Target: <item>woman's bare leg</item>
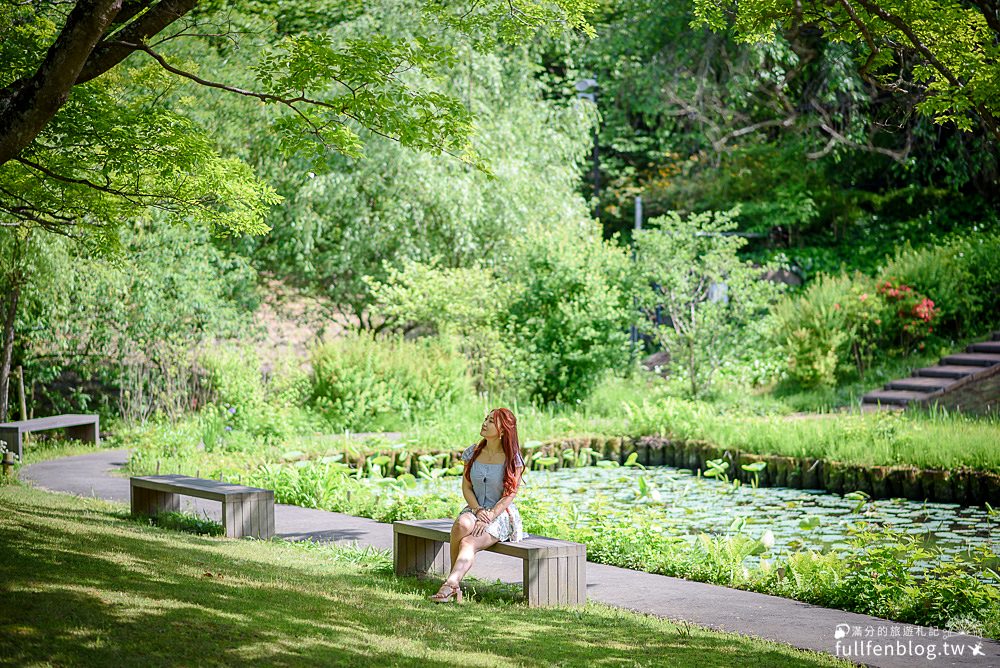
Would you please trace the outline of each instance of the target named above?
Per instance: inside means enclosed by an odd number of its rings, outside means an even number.
[[[476,519],[471,513],[461,513],[452,526],[450,540],[450,553],[451,559],[450,563],[453,567],[458,557],[461,540],[473,530]]]
[[[479,536],[468,535],[461,539],[457,559],[453,562],[451,572],[445,582],[451,586],[458,586],[461,580],[472,566],[476,553],[493,545],[498,542],[497,538],[485,531]]]

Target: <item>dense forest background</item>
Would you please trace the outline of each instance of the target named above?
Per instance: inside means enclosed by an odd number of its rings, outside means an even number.
[[[965,132],[916,112],[922,93],[883,90],[865,81],[858,69],[865,45],[830,42],[815,25],[779,31],[772,43],[739,44],[732,35],[693,27],[695,3],[637,2],[608,5],[597,20],[599,38],[545,46],[544,59],[550,94],[556,97],[584,73],[599,82],[598,106],[603,116],[598,136],[599,176],[599,212],[606,234],[633,227],[633,196],[642,194],[648,217],[670,210],[697,211],[741,207],[739,230],[762,235],[752,248],[760,257],[782,253],[804,277],[845,267],[873,273],[888,250],[908,241],[916,247],[936,243],[951,235],[997,228],[998,166],[995,140],[985,127]],[[582,193],[591,195],[593,179],[590,175]]]
[[[75,91],[70,101],[95,121],[90,136],[112,137],[151,156],[178,137],[251,170],[237,188],[214,193],[223,208],[253,198],[261,219],[227,234],[176,207],[93,204],[89,210],[122,221],[113,233],[96,233],[88,244],[40,224],[27,242],[5,227],[0,238],[8,297],[19,280],[20,299],[10,314],[10,366],[22,368],[31,414],[95,410],[142,420],[159,411],[177,415],[214,397],[199,351],[228,340],[259,351],[264,374],[286,362],[270,352],[353,331],[407,336],[452,335],[478,391],[510,392],[547,401],[576,401],[587,395],[607,370],[633,368],[635,361],[673,345],[674,360],[689,342],[656,333],[660,304],[636,296],[660,278],[632,273],[635,197],[641,195],[646,219],[694,220],[699,215],[716,216],[715,234],[747,240],[728,249],[738,261],[785,272],[795,304],[765,328],[750,311],[715,352],[730,350],[728,362],[693,348],[676,377],[699,377],[697,356],[754,386],[781,383],[808,390],[860,378],[877,362],[941,348],[997,326],[995,235],[1000,234],[997,140],[985,121],[948,122],[918,109],[929,98],[926,85],[878,85],[865,73],[866,41],[833,39],[814,21],[780,23],[768,40],[746,41],[737,31],[701,24],[698,2],[604,2],[586,6],[593,35],[583,30],[537,31],[514,43],[485,38],[482,24],[451,31],[414,20],[421,5],[406,1],[230,4],[200,8],[155,51],[174,67],[235,86],[287,86],[266,70],[290,65],[260,56],[305,33],[323,35],[327,45],[377,39],[414,43],[430,32],[449,55],[427,67],[393,73],[425,93],[459,101],[475,121],[469,145],[490,169],[397,128],[395,136],[360,123],[328,147],[307,142],[287,123],[287,109],[184,77],[169,77],[161,62],[137,52],[104,78],[101,91]],[[934,300],[943,319],[937,331],[873,333],[852,320],[853,340],[830,339],[836,320],[792,322],[820,300],[841,303],[822,277],[839,277],[846,293],[876,279],[906,282]],[[64,121],[31,148],[68,169],[127,172],[129,165],[79,167],[78,156],[44,143],[70,131]],[[25,161],[2,166],[3,184],[39,193],[52,181]],[[919,61],[905,57],[881,65],[882,81],[920,82]],[[629,344],[630,326],[644,320],[638,351]],[[16,27],[16,8],[4,15]],[[8,201],[5,221],[17,217]],[[294,334],[288,320],[308,331]]]

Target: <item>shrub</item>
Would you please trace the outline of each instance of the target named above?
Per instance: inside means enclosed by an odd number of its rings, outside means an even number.
[[[853,369],[861,379],[877,359],[908,354],[915,348],[924,348],[923,340],[934,332],[940,318],[940,309],[933,300],[894,276],[876,280],[858,272],[836,276],[821,275],[801,293],[778,304],[773,312],[775,341],[786,353],[789,376],[805,387],[831,387]]]
[[[210,400],[198,416],[202,426],[202,440],[208,450],[238,450],[251,446],[255,438],[273,444],[292,434],[315,428],[319,420],[304,410],[309,393],[309,379],[294,353],[277,358],[274,369],[266,377],[262,371],[262,361],[253,347],[227,344],[203,350],[198,358],[206,373]]]
[[[881,314],[877,306],[875,283],[871,279],[857,272],[853,275],[830,276],[822,274],[798,295],[779,302],[774,309],[775,323],[774,340],[786,355],[789,376],[805,387],[834,386],[837,380],[851,365],[852,360],[870,361]]]
[[[931,299],[917,292],[910,286],[900,282],[894,283],[890,277],[878,286],[879,295],[886,301],[891,317],[887,318],[884,330],[884,337],[887,343],[894,340],[899,344],[899,349],[904,355],[911,350],[914,343],[919,341],[919,348],[925,347],[921,340],[929,336],[934,330],[933,324],[939,317],[939,309]]]
[[[1000,234],[991,234],[964,239],[959,244],[959,258],[964,260],[969,269],[969,278],[968,289],[975,298],[975,305],[968,318],[962,321],[966,332],[982,331],[988,328],[995,328],[1000,320]]]
[[[311,351],[312,369],[312,403],[336,429],[373,430],[399,425],[426,411],[453,404],[471,390],[465,362],[462,357],[447,340],[429,337],[410,342],[399,336],[376,337],[366,334],[350,334],[344,338],[317,346]]]
[[[739,259],[737,252],[747,240],[725,233],[736,229],[735,212],[708,212],[692,215],[684,220],[675,212],[650,220],[650,229],[635,231],[637,266],[641,281],[640,302],[651,314],[661,307],[667,314],[671,323],[663,325],[644,320],[643,328],[649,330],[670,355],[671,370],[676,375],[683,374],[690,386],[690,394],[696,395],[710,388],[715,373],[724,361],[736,359],[747,325],[764,314],[780,289],[777,284],[761,279],[761,274],[768,268],[759,268]]]
[[[291,349],[278,356],[266,371],[264,375],[264,382],[268,395],[278,406],[301,407],[307,405],[311,390],[311,382],[308,366],[302,358]]]
[[[915,250],[907,243],[888,263],[881,275],[883,280],[894,280],[910,286],[933,301],[939,313],[939,325],[934,328],[938,333],[961,337],[972,335],[995,325],[1000,314],[1000,235],[988,234],[953,240],[946,245]]]
[[[256,272],[243,257],[216,247],[207,228],[169,225],[156,217],[138,222],[121,231],[128,258],[119,264],[92,257],[66,239],[48,238],[32,242],[32,275],[18,308],[13,365],[23,364],[25,377],[38,384],[40,398],[34,397],[34,414],[99,411],[104,418],[119,417],[132,424],[141,424],[158,412],[176,419],[197,401],[200,389],[191,351],[214,339],[245,335],[252,325],[250,314],[259,300],[255,288]],[[7,246],[0,241],[0,256]]]
[[[896,289],[908,288],[908,294],[901,295],[897,300],[902,302],[905,307],[911,307],[916,294],[925,295],[934,302],[940,323],[939,330],[943,327],[952,334],[966,329],[968,316],[977,312],[979,298],[971,288],[973,284],[969,265],[961,255],[960,244],[914,250],[907,241],[903,249],[899,251],[882,272],[881,283],[891,282]]]
[[[588,223],[575,230],[537,230],[522,239],[506,272],[515,289],[505,325],[514,335],[517,348],[528,356],[533,376],[524,389],[531,396],[544,401],[576,402],[587,396],[608,369],[622,369],[629,357],[629,328],[632,302],[628,286],[628,255],[614,242],[602,240],[599,226]]]
[[[497,258],[493,267],[449,268],[430,263],[404,262],[400,270],[390,270],[386,283],[370,281],[378,303],[376,309],[388,317],[431,325],[440,335],[454,335],[457,348],[464,353],[477,390],[496,394],[538,398],[544,401],[576,401],[586,396],[608,369],[622,369],[628,358],[628,333],[631,299],[627,284],[628,257],[620,247],[601,238],[599,226],[583,223],[558,229],[537,228],[517,240],[509,256]]]
[[[209,392],[212,402],[226,408],[233,408],[233,426],[244,427],[251,426],[253,416],[257,414],[265,402],[265,394],[261,372],[261,360],[253,348],[240,348],[230,344],[204,350],[198,358],[207,375]]]
[[[512,285],[498,276],[496,270],[476,263],[469,267],[439,267],[439,258],[426,263],[404,260],[399,268],[387,267],[385,283],[366,277],[376,301],[375,308],[381,316],[405,323],[429,324],[440,337],[452,337],[465,357],[475,390],[493,395],[500,394],[512,387],[522,387],[531,383],[534,376],[525,352],[516,347],[513,335],[503,326],[511,300]]]

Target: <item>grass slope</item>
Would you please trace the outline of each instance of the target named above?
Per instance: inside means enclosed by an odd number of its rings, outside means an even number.
[[[350,560],[350,549],[330,547],[307,549],[281,541],[230,540],[182,533],[144,525],[128,518],[124,506],[31,489],[16,484],[0,486],[0,589],[0,665],[231,665],[258,662],[270,665],[586,666],[824,666],[847,665],[829,656],[800,651],[775,643],[699,629],[592,603],[581,609],[529,609],[507,597],[487,593],[462,606],[438,606],[425,600],[438,583],[392,576],[384,555]]]

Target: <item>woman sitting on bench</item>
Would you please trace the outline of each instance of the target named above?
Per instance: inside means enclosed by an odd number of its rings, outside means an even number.
[[[450,539],[452,570],[438,592],[430,597],[435,602],[462,601],[460,582],[472,565],[477,552],[490,547],[500,541],[518,542],[523,538],[521,518],[513,501],[519,487],[524,466],[520,451],[515,416],[508,408],[496,408],[487,415],[481,429],[482,439],[465,450],[461,456],[466,465],[463,474],[462,492],[467,503],[452,526]]]

